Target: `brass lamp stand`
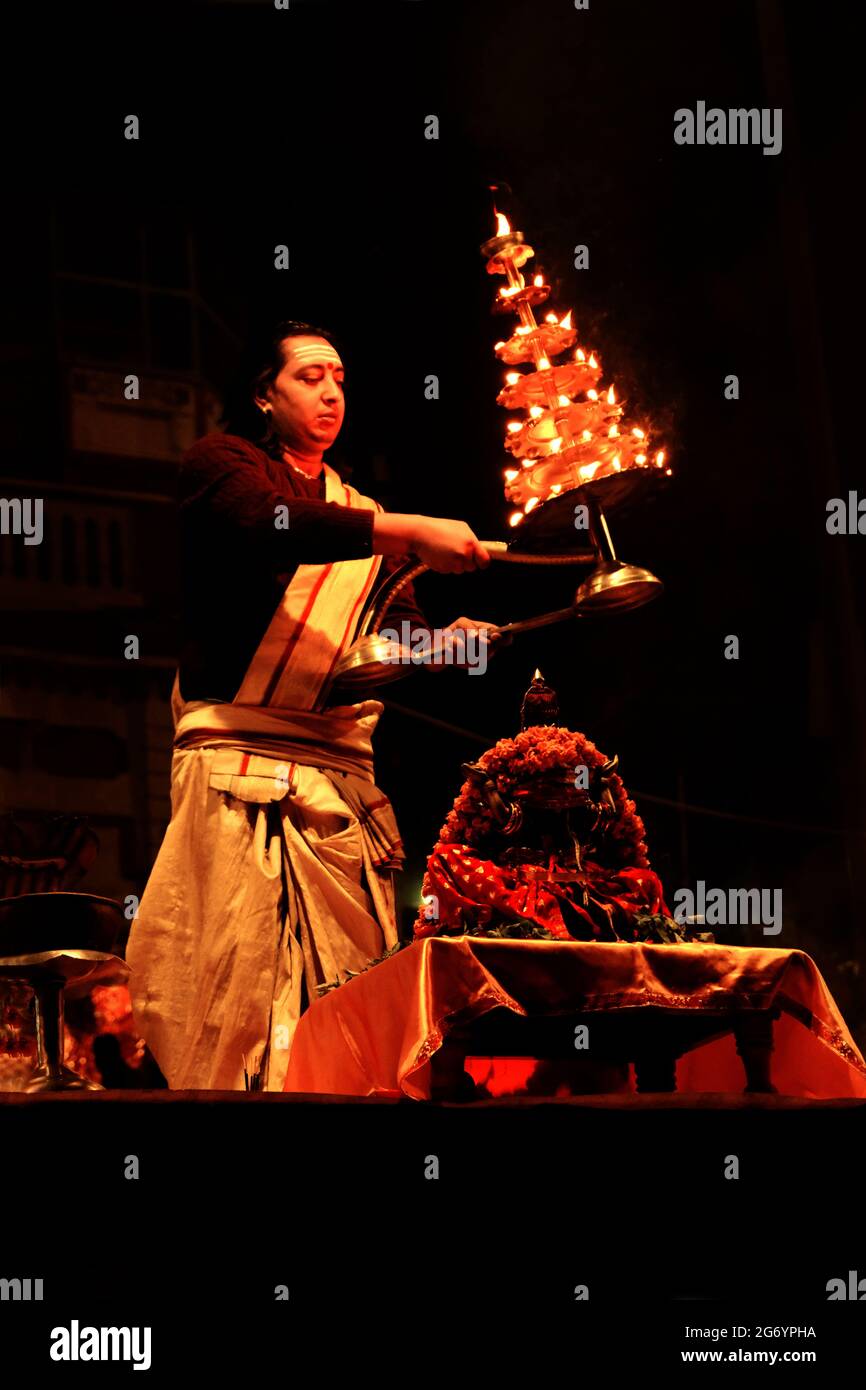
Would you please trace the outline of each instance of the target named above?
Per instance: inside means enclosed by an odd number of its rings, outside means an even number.
[[[127,979],[129,968],[113,949],[126,920],[119,902],[90,894],[60,891],[24,894],[0,900],[0,977],[23,982],[34,990],[37,1051],[37,1065],[25,1091],[29,1093],[75,1090],[103,1090],[102,1086],[80,1076],[63,1064],[64,1036],[64,1001],[66,987],[75,989],[101,983],[116,983]],[[59,948],[60,941],[81,943]]]

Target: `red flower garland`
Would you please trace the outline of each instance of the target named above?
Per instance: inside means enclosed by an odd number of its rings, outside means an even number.
[[[495,783],[498,791],[507,802],[516,788],[528,785],[536,775],[553,772],[575,775],[579,767],[586,766],[590,776],[609,761],[588,738],[561,726],[532,726],[512,738],[503,738],[478,759],[478,765]],[[649,868],[645,838],[645,827],[618,774],[614,773],[607,780],[615,805],[615,812],[602,826],[593,838],[592,857],[600,865],[613,869],[620,867]],[[438,842],[452,843],[457,842],[476,847],[498,827],[474,778],[469,778],[464,783],[439,833]]]
[[[518,789],[525,791],[537,777],[559,776],[574,781],[579,768],[587,768],[589,785],[609,760],[589,739],[562,726],[536,725],[511,738],[502,739],[479,758],[476,764],[493,783],[507,804]],[[614,801],[614,812],[602,819],[586,849],[598,869],[614,874],[621,870],[648,871],[649,879],[658,884],[649,867],[644,824],[617,773],[610,773],[605,780]],[[491,851],[483,843],[500,830],[479,786],[477,774],[464,782],[440,831],[424,877],[422,892],[427,898],[436,889],[429,865],[448,847],[460,846],[480,861],[489,858]],[[415,938],[439,933],[444,926],[422,905],[415,926]],[[486,920],[490,911],[479,904],[479,920]],[[562,937],[570,939],[567,929],[562,927]]]

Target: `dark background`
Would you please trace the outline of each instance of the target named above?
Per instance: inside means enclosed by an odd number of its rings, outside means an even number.
[[[3,537],[0,749],[9,809],[81,809],[104,831],[106,850],[84,887],[141,893],[169,810],[166,711],[178,635],[171,493],[176,462],[78,447],[70,424],[69,373],[81,365],[193,385],[202,433],[209,392],[218,394],[251,323],[264,315],[310,318],[340,335],[347,367],[347,424],[329,460],[390,509],[465,518],[483,539],[504,536],[502,371],[491,349],[502,333],[478,247],[495,230],[488,185],[505,183],[497,204],[526,235],[555,288],[549,307],[574,310],[581,342],[597,349],[630,414],[650,420],[675,472],[665,496],[614,526],[619,553],[663,578],[665,597],[644,610],[521,637],[480,677],[416,672],[381,694],[416,714],[388,708],[377,731],[377,780],[393,798],[410,855],[401,890],[408,928],[428,851],[461,783],[460,762],[518,727],[520,700],[536,665],[559,691],[563,720],[618,757],[647,826],[651,857],[666,886],[783,888],[783,934],[764,939],[759,927],[719,928],[719,939],[800,947],[814,956],[863,1047],[866,772],[863,634],[866,538],[827,536],[826,501],[863,484],[858,431],[863,301],[857,204],[863,130],[854,7],[756,3],[596,0],[582,13],[569,0],[364,3],[292,0],[288,13],[251,1],[119,10],[84,4],[50,18],[51,65],[44,64],[46,33],[17,31],[6,61],[29,78],[4,99],[7,207],[2,402],[3,496],[24,479],[86,516],[97,503],[123,515],[121,549],[134,574],[130,595],[66,557],[50,575]],[[568,602],[568,577],[494,566],[484,576],[421,578],[417,597],[432,620],[517,618]],[[696,105],[783,107],[783,152],[770,158],[757,147],[677,147],[672,113]],[[122,637],[141,634],[142,663],[121,659]],[[275,244],[289,244],[290,270],[273,270]],[[575,244],[589,245],[590,269],[573,270]],[[126,114],[140,116],[141,139],[123,139]],[[724,399],[724,377],[739,375],[740,400]],[[424,378],[439,376],[440,400],[424,400]],[[740,637],[739,661],[723,659],[727,635]],[[427,115],[440,117],[439,141],[423,138]],[[127,713],[109,728],[96,705]],[[460,727],[462,735],[417,718],[421,713]]]

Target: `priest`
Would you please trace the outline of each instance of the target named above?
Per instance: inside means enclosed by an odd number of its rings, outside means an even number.
[[[362,967],[398,941],[393,876],[405,858],[392,805],[374,783],[372,737],[383,707],[375,698],[347,704],[332,689],[335,666],[355,636],[363,608],[376,583],[411,553],[439,572],[457,573],[485,567],[490,558],[466,522],[388,511],[343,481],[323,458],[339,433],[345,414],[343,362],[331,334],[306,323],[283,320],[249,358],[238,395],[227,403],[223,432],[208,434],[185,453],[180,472],[184,639],[172,696],[171,820],[133,923],[127,950],[134,1019],[171,1089],[282,1089],[295,1027],[320,985]],[[433,647],[444,662],[449,641],[460,645],[459,629],[480,629],[490,654],[498,641],[494,626],[461,616]],[[429,630],[409,585],[389,613]]]

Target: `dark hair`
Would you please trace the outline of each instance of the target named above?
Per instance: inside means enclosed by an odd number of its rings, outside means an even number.
[[[264,394],[266,388],[273,383],[285,364],[282,344],[285,338],[307,336],[323,338],[339,351],[334,335],[329,330],[301,321],[285,319],[252,334],[245,348],[237,371],[224,396],[224,408],[218,424],[225,432],[239,435],[255,443],[266,452],[279,454],[279,441],[274,432],[270,415],[265,415],[255,403],[255,396]]]

